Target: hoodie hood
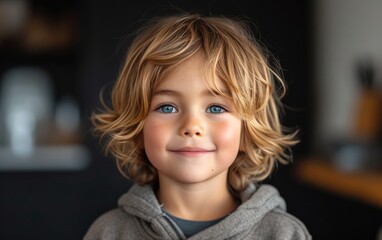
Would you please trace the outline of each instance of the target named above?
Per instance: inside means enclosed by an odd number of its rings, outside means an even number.
[[[273,187],[269,185],[262,185],[258,187],[254,184],[250,184],[244,192],[240,195],[242,203],[234,212],[218,223],[192,236],[188,239],[225,239],[229,238],[238,239],[246,235],[272,210],[277,209],[284,211],[286,210],[285,202],[280,196],[277,190]],[[118,204],[127,214],[134,216],[139,219],[143,229],[151,238],[158,239],[185,239],[185,236],[172,220],[162,211],[161,206],[150,186],[145,186],[133,185],[130,190],[119,199]]]

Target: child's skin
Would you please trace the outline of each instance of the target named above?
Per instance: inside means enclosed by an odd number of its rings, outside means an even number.
[[[143,131],[145,152],[150,161],[157,170],[159,179],[159,188],[157,195],[159,202],[163,204],[164,209],[173,215],[184,219],[201,221],[217,219],[230,213],[236,209],[237,203],[235,199],[230,193],[227,186],[227,177],[228,169],[235,160],[240,147],[241,121],[233,103],[225,97],[212,94],[204,80],[203,69],[205,62],[203,52],[198,52],[175,68],[163,79],[155,90],[152,99],[150,112],[145,120]],[[220,87],[224,90],[224,85],[219,80]]]

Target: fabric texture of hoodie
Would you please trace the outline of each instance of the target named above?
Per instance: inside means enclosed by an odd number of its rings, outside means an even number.
[[[233,212],[225,218],[216,224],[188,238],[189,240],[204,239],[255,239],[259,240],[266,239],[278,240],[301,239],[311,239],[310,235],[303,223],[299,220],[286,212],[286,207],[285,202],[274,187],[267,185],[256,186],[252,183],[241,195],[241,205]],[[154,239],[166,239],[164,240],[186,239],[186,237],[175,223],[166,215],[156,197],[154,192],[150,186],[143,186],[133,185],[129,191],[120,198],[118,202],[119,208],[107,212],[98,218],[91,226],[85,236],[83,240],[98,240],[135,239],[139,240]]]

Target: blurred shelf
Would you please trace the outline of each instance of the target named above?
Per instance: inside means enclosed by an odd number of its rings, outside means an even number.
[[[76,171],[85,169],[90,164],[90,153],[88,149],[80,145],[64,145],[62,146],[40,146],[35,149],[33,154],[21,157],[16,155],[7,147],[0,147],[0,171],[4,172],[5,171]]]
[[[341,171],[324,159],[319,159],[311,158],[309,159],[302,159],[296,167],[296,173],[299,179],[305,182],[327,190],[360,200],[378,207],[382,208],[382,171],[361,171],[347,172]]]

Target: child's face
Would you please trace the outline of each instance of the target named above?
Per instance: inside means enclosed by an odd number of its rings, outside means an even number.
[[[160,180],[168,180],[183,183],[195,183],[204,182],[212,179],[226,181],[229,166],[233,163],[238,153],[241,133],[241,122],[232,102],[222,96],[212,95],[203,79],[202,71],[205,61],[202,54],[196,54],[175,68],[158,86],[153,95],[150,112],[145,120],[143,131],[145,151],[150,161],[157,170]]]

